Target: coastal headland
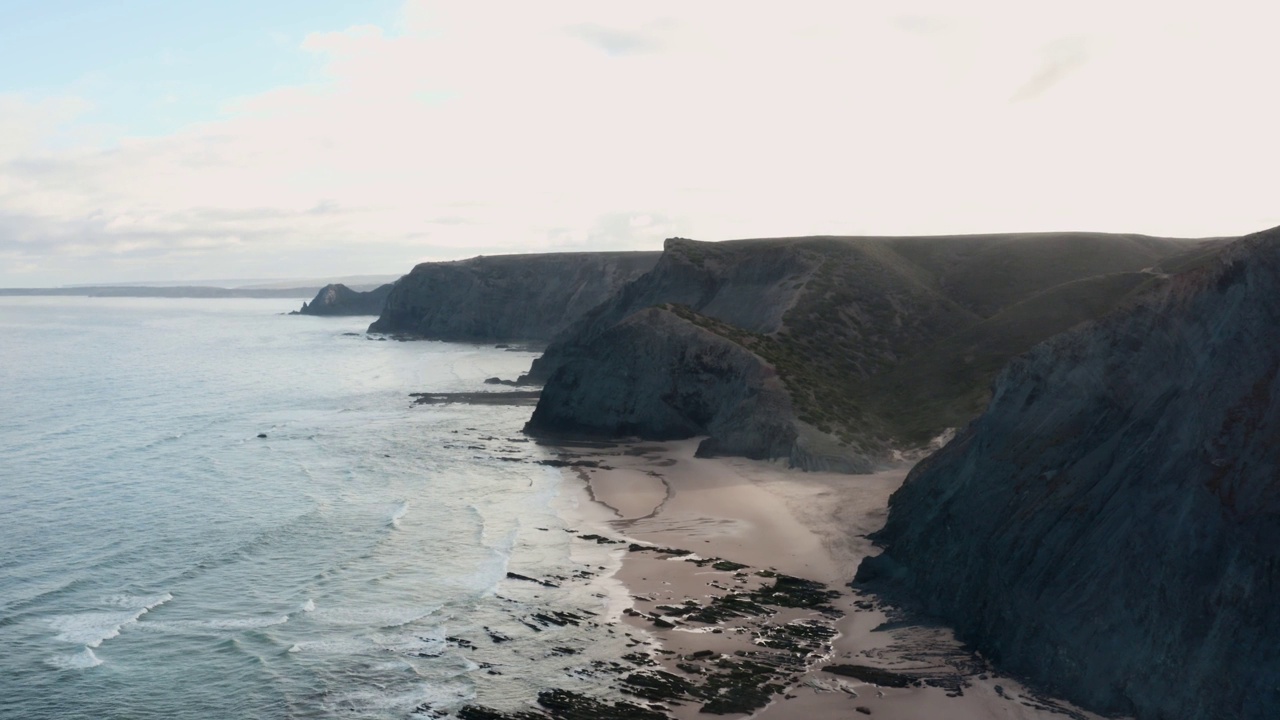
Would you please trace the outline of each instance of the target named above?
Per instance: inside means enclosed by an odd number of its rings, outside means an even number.
[[[464,707],[461,718],[689,717],[697,713],[835,717],[851,712],[892,717],[1093,717],[1053,695],[1114,717],[1267,718],[1280,703],[1275,597],[1277,399],[1274,289],[1280,284],[1279,229],[1238,238],[1176,239],[1082,233],[922,238],[789,238],[706,243],[672,237],[654,265],[592,307],[576,307],[525,376],[490,383],[542,388],[484,402],[537,402],[524,433],[556,451],[553,459],[609,514],[579,538],[616,548],[630,605],[619,617],[632,628],[626,664],[607,660],[603,686],[633,699],[618,705],[553,687],[537,695],[538,711]],[[450,298],[421,295],[438,317]],[[424,396],[422,402],[471,402],[475,400]]]

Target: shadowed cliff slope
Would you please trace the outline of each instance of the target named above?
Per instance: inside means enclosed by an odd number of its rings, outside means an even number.
[[[1112,315],[1053,338],[1014,361],[999,375],[989,409],[956,439],[917,467],[891,501],[888,524],[877,536],[886,553],[865,561],[858,573],[952,624],[962,636],[1002,665],[1094,710],[1165,719],[1280,718],[1280,360],[1280,229],[1237,240],[1178,275],[1153,279],[1141,297]]]
[[[835,443],[795,418],[789,395],[773,367],[737,342],[692,321],[684,308],[667,306],[635,312],[597,337],[589,360],[573,359],[557,370],[553,389],[557,402],[540,402],[526,428],[540,435],[605,436],[635,436],[663,440],[708,435],[698,448],[698,456],[730,455],[759,459],[787,458],[793,466],[811,470],[866,472],[872,467],[865,459],[832,449]]]
[[[354,291],[342,283],[328,285],[321,289],[310,303],[304,302],[302,307],[295,314],[326,316],[379,315],[386,300],[394,284],[388,283],[366,292]]]
[[[567,384],[556,373],[571,366],[576,377],[642,372],[672,375],[681,365],[649,352],[647,367],[637,368],[608,347],[610,329],[641,310],[660,305],[690,323],[741,346],[776,371],[791,401],[789,422],[826,438],[830,455],[843,453],[859,468],[897,447],[921,446],[948,427],[961,424],[979,412],[991,379],[1003,362],[1053,333],[1103,313],[1153,275],[1143,270],[1193,247],[1189,241],[1118,235],[1065,233],[919,238],[800,238],[709,243],[671,238],[655,268],[588,313],[555,339],[525,378],[547,384],[529,431],[556,430],[544,423],[570,424],[572,410],[609,402],[609,398],[586,399],[583,394],[614,392],[615,384]],[[676,349],[657,336],[658,326],[640,325],[632,333],[650,332],[654,345]],[[580,415],[575,421],[608,434],[600,419]],[[915,402],[899,403],[904,387],[921,388]],[[619,423],[616,435],[631,434]],[[790,451],[769,457],[795,457]],[[759,439],[774,449],[773,439]]]
[[[624,286],[649,270],[659,258],[657,252],[603,252],[514,255],[479,257],[461,261],[422,263],[395,283],[379,318],[369,327],[370,332],[401,333],[432,339],[482,342],[499,340],[545,342]]]

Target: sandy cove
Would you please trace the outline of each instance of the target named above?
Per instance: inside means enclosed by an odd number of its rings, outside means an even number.
[[[889,497],[905,478],[909,464],[864,476],[793,472],[774,464],[737,459],[695,459],[696,440],[590,449],[560,447],[561,457],[577,466],[565,468],[566,475],[584,480],[591,499],[608,509],[613,536],[632,543],[617,574],[635,602],[624,618],[639,638],[655,636],[662,647],[650,649],[651,671],[672,679],[669,685],[652,689],[622,683],[622,689],[675,718],[705,718],[705,697],[680,692],[685,679],[697,683],[709,672],[768,653],[774,638],[812,644],[807,650],[790,649],[801,661],[770,696],[768,705],[752,714],[729,713],[725,716],[767,719],[876,717],[890,720],[932,718],[963,720],[1062,718],[1093,719],[1097,716],[1035,693],[993,671],[982,659],[961,648],[947,629],[890,619],[875,598],[861,595],[847,585],[863,555],[876,552],[864,535],[883,526]],[[825,583],[833,595],[827,603],[783,602],[759,616],[749,610],[710,626],[701,608],[720,608],[715,598],[769,598],[771,590],[781,586],[780,575]],[[822,638],[824,625],[839,632],[833,639]],[[822,667],[844,668],[844,674],[822,671]]]

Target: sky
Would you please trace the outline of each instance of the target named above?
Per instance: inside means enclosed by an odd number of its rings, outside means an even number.
[[[1196,237],[1243,234],[1280,224],[1280,105],[1274,86],[1280,71],[1280,2],[964,0],[792,0],[786,4],[719,1],[437,0],[0,0],[0,287],[215,278],[283,278],[407,272],[417,262],[504,253],[656,249],[671,235],[707,240],[823,234],[882,235],[1088,230]]]

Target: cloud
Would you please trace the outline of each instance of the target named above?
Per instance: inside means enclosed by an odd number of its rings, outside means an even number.
[[[74,98],[0,98],[0,285],[16,282],[85,282],[163,274],[181,277],[395,272],[422,261],[485,253],[597,248],[657,248],[668,234],[714,239],[819,233],[884,234],[1066,229],[1094,229],[1176,234],[1226,234],[1280,223],[1269,169],[1280,161],[1270,122],[1269,70],[1276,62],[1264,33],[1276,13],[1250,7],[1210,22],[1160,5],[1084,2],[1032,12],[1024,3],[913,1],[898,4],[797,2],[786,9],[713,1],[693,4],[657,0],[642,4],[583,2],[507,3],[408,2],[396,28],[366,26],[308,36],[298,46],[324,66],[319,81],[228,101],[221,115],[164,136],[94,141],[79,123],[86,104]]]
[[[17,157],[29,152],[33,148],[42,148],[59,137],[74,119],[91,109],[90,102],[74,96],[56,97],[33,97],[17,94],[0,94],[0,161]]]
[[[589,23],[572,25],[565,29],[572,36],[577,37],[599,48],[610,55],[626,55],[657,52],[667,45],[667,37],[677,24],[669,17],[649,22],[645,27],[637,29],[621,29]]]
[[[1066,38],[1046,48],[1044,62],[1028,80],[1013,93],[1011,100],[1015,102],[1030,100],[1047,91],[1077,68],[1087,62],[1089,57],[1088,43],[1079,38]]]

